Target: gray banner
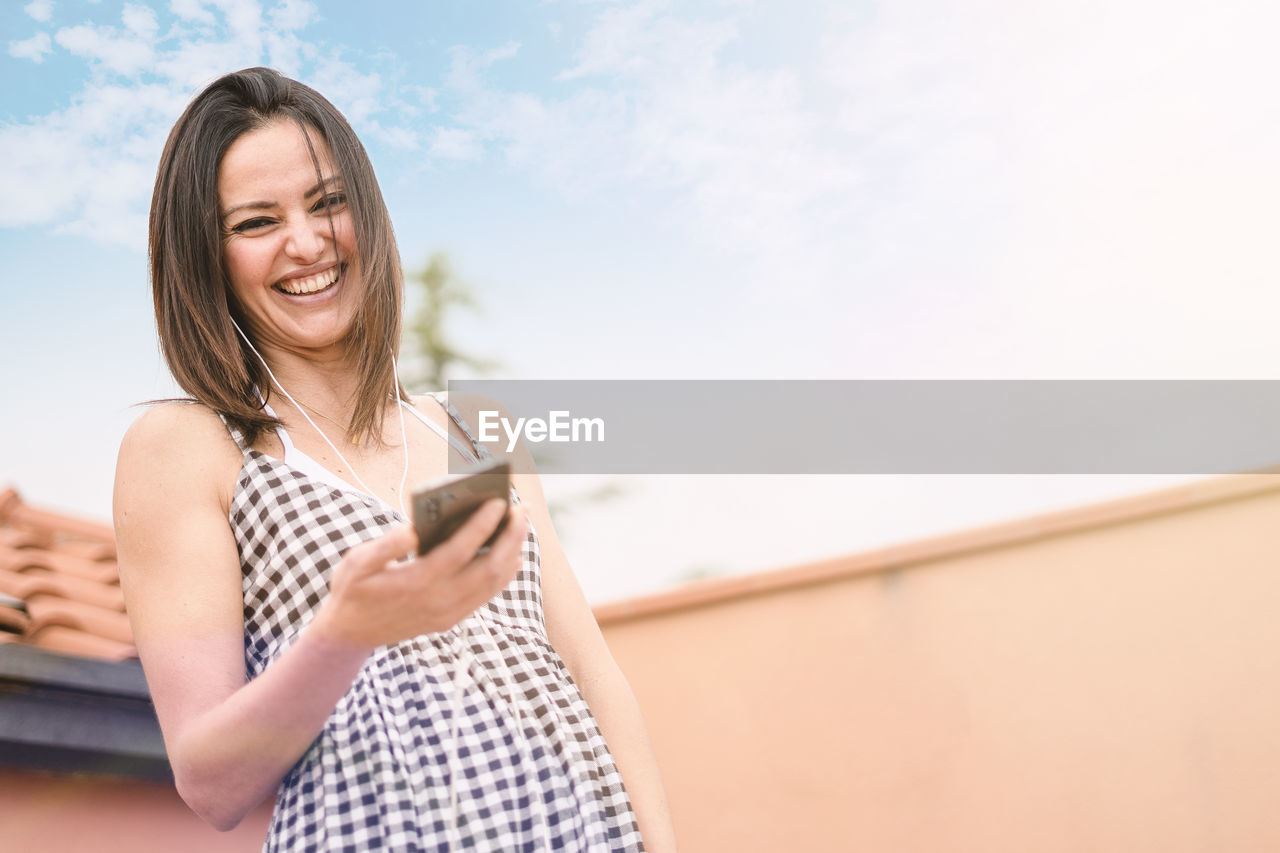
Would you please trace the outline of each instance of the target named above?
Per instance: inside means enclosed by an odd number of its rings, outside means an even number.
[[[563,381],[468,380],[449,382],[450,396],[476,420],[470,425],[496,457],[507,452],[515,436],[521,437],[542,473],[587,474],[1219,474],[1260,470],[1280,463],[1280,381],[977,381],[609,380]],[[489,399],[497,406],[464,402],[467,394]]]

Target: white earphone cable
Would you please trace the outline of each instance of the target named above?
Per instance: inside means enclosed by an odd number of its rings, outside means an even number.
[[[304,409],[282,385],[271,370],[264,358],[232,317],[232,324],[250,349],[256,355],[274,384],[329,446],[357,482],[369,496],[377,497],[375,493],[363,480],[353,466],[337,447],[309,416]],[[394,388],[392,396],[396,401],[402,435],[402,446],[404,459],[403,470],[398,492],[401,513],[406,518],[410,518],[405,499],[405,489],[409,466],[407,439],[402,403],[399,398],[398,371],[393,353],[392,360]]]

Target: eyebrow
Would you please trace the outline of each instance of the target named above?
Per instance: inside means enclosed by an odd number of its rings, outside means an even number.
[[[275,207],[278,203],[267,201],[250,201],[232,206],[220,214],[224,220],[239,211],[249,209],[265,209]],[[306,191],[303,197],[308,198],[318,193],[328,184],[341,182],[341,175],[332,175],[322,179]]]

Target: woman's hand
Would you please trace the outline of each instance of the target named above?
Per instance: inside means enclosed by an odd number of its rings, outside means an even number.
[[[528,523],[522,508],[507,509],[505,502],[495,499],[485,503],[454,535],[422,556],[403,561],[404,555],[417,553],[417,536],[410,525],[399,526],[380,537],[351,548],[335,568],[330,583],[330,593],[309,629],[349,646],[371,650],[425,633],[441,632],[453,627],[507,586],[519,571],[522,545],[527,535]],[[507,527],[485,554],[476,554],[508,510],[512,514]]]

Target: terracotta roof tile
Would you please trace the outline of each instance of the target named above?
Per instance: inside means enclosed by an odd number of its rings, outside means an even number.
[[[112,530],[108,525],[26,505],[11,487],[0,492],[0,642],[18,642],[62,653],[111,660],[137,657],[119,583]]]
[[[12,608],[0,606],[0,632],[12,633],[22,635],[30,629],[31,618],[19,610]]]
[[[137,657],[136,648],[131,644],[122,643],[69,627],[58,625],[52,625],[24,636],[24,642],[50,651],[114,661]]]
[[[36,594],[26,600],[27,610],[31,618],[30,632],[35,632],[49,625],[58,625],[76,628],[95,635],[127,644],[133,642],[127,616],[123,613],[104,609],[91,604],[44,594]]]
[[[0,519],[4,519],[9,525],[22,530],[114,547],[114,531],[109,525],[66,514],[31,507],[22,502],[15,489],[9,488],[0,494]]]
[[[0,593],[24,600],[32,595],[42,593],[58,595],[64,598],[87,602],[107,609],[124,612],[123,595],[118,585],[106,584],[43,568],[29,568],[21,571],[0,570]]]
[[[0,591],[0,632],[21,634],[27,631],[30,625],[30,620],[25,603],[22,599],[7,595]]]
[[[48,549],[22,548],[5,551],[0,548],[0,569],[12,571],[21,571],[32,568],[41,568],[106,584],[118,582],[118,571],[115,561],[96,561],[63,552],[57,544]]]
[[[7,527],[0,527],[0,546],[12,549],[29,548],[40,548],[48,545],[51,537],[39,535],[29,531],[25,531]]]

